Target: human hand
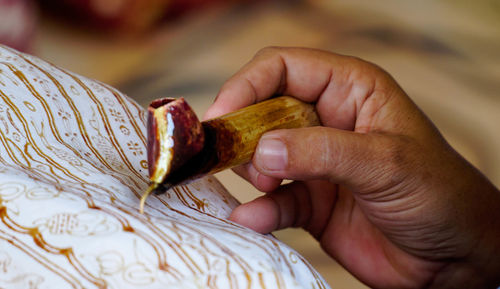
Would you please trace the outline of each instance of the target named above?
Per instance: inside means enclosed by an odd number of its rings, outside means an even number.
[[[261,139],[251,163],[234,170],[267,194],[236,208],[229,218],[233,221],[262,233],[267,233],[290,226],[303,227],[319,241],[324,250],[360,280],[372,287],[385,288],[478,288],[499,286],[500,279],[500,193],[491,183],[448,145],[434,126],[387,73],[376,66],[358,59],[317,50],[296,48],[268,48],[261,51],[237,73],[224,84],[216,100],[206,113],[205,119],[215,117],[258,102],[277,94],[291,96],[315,104],[323,126],[303,129],[278,130],[266,133]],[[295,181],[280,187],[282,179],[290,179]]]

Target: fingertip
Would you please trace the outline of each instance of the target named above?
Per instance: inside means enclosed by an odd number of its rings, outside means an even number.
[[[268,176],[258,173],[257,179],[254,184],[257,189],[262,192],[268,193],[276,190],[281,184],[283,180],[281,179]]]
[[[248,163],[243,165],[233,168],[233,171],[241,177],[250,183],[258,190],[262,192],[267,192],[265,193],[271,192],[278,188],[282,182],[282,179],[276,178],[262,174],[254,167],[252,163]]]
[[[218,104],[214,103],[209,107],[205,113],[202,118],[202,121],[208,120],[225,114],[226,113],[224,109],[219,106]]]
[[[224,94],[223,91],[220,91],[213,102],[209,107],[202,118],[203,121],[218,117],[228,113],[232,111],[233,109],[230,102],[226,101],[225,100],[226,97],[221,97],[221,94]]]
[[[241,205],[234,209],[229,218],[229,220],[260,233],[265,234],[272,232],[278,228],[280,220],[279,207],[273,199],[263,196],[245,204]]]
[[[273,191],[277,189],[280,185],[282,183],[282,179],[277,178],[265,175],[261,173],[250,163],[247,168],[248,172],[250,176],[251,182],[259,191],[268,193]]]

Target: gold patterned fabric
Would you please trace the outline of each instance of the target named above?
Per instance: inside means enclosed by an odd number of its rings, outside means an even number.
[[[140,194],[148,186],[146,155],[145,110],[127,97],[109,86],[74,74],[31,56],[20,53],[6,47],[0,48],[0,288],[249,288],[328,288],[320,275],[298,254],[271,236],[261,235],[225,220],[237,202],[214,177],[207,177],[189,185],[176,187],[162,195],[149,197],[143,216],[138,211]]]

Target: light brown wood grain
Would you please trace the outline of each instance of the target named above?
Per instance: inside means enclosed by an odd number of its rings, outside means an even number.
[[[315,126],[320,125],[320,121],[313,104],[306,103],[291,97],[286,96],[282,96],[252,105],[215,119],[209,120],[203,123],[204,127],[214,128],[216,135],[216,148],[219,159],[219,162],[210,173],[216,172],[245,163],[250,161],[260,138],[266,132],[278,129],[286,129]],[[226,157],[230,153],[234,154]]]

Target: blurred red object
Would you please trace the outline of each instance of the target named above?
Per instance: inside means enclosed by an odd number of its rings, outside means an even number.
[[[207,7],[212,4],[224,2],[230,2],[230,0],[171,0],[168,7],[167,16],[172,17],[176,17],[188,12],[192,10],[198,10]],[[236,2],[235,0],[231,2]],[[238,2],[242,2],[241,0]]]
[[[141,32],[150,28],[166,17],[174,17],[191,10],[205,7],[209,4],[219,2],[228,1],[226,0],[39,0],[40,5],[47,11],[52,12],[83,24],[101,28],[108,31],[130,33],[134,33]]]
[[[36,14],[36,10],[32,1],[26,0],[0,0],[0,43],[22,51],[29,51],[33,38],[37,19]]]
[[[86,26],[94,26],[111,31],[115,30],[129,32],[135,32],[143,30],[151,25],[161,18],[167,5],[170,0],[39,0],[41,7],[46,11],[76,22]]]

